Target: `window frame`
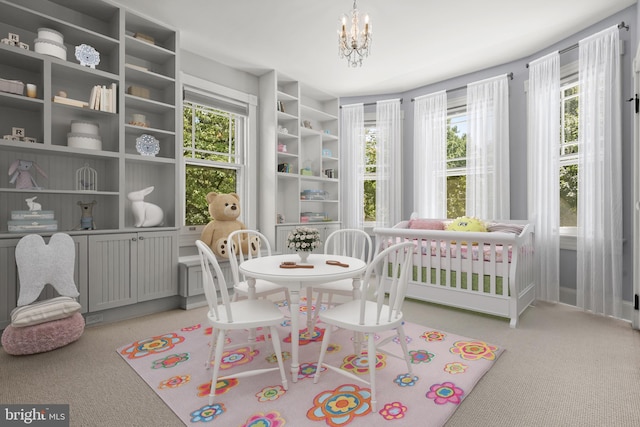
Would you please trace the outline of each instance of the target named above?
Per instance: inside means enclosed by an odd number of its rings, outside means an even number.
[[[181,93],[184,94],[184,90],[190,90],[229,103],[245,106],[247,113],[244,120],[244,141],[236,141],[237,148],[242,154],[243,161],[242,165],[238,165],[237,186],[237,192],[240,197],[241,214],[239,218],[249,228],[257,228],[257,214],[256,210],[257,200],[257,110],[258,100],[257,96],[220,85],[182,72],[181,77]],[[184,108],[183,96],[181,97],[179,106],[181,114],[179,122],[181,139],[179,163],[179,170],[180,184],[179,188],[180,218],[179,224],[180,246],[193,246],[195,240],[199,238],[205,225],[185,225],[186,183],[186,165],[209,166],[225,168],[236,168],[234,163],[215,162],[208,160],[185,157],[183,147],[184,135],[182,127]],[[214,105],[213,108],[223,110],[225,109]]]
[[[467,101],[466,96],[460,96],[447,98],[447,104],[446,121],[449,122],[449,119],[454,116],[467,115]],[[445,178],[448,182],[448,177],[462,176],[467,177],[467,170],[466,165],[467,157],[462,158],[458,158],[450,160],[445,158]],[[465,167],[457,167],[449,169],[446,165],[451,161],[463,159],[465,160]],[[447,191],[446,198],[446,203],[445,205],[448,212],[449,196]],[[466,199],[465,201],[465,215],[466,213]],[[447,143],[447,151],[448,149],[448,140]],[[448,131],[448,124],[447,126],[447,133]]]
[[[364,196],[364,181],[377,181],[377,177],[376,173],[367,173],[366,152],[366,140],[367,128],[375,128],[377,123],[376,122],[376,116],[374,112],[370,114],[365,114],[364,120],[365,136],[365,145],[364,149],[365,157],[365,161],[363,167],[362,179],[363,191]],[[365,229],[373,229],[376,225],[376,220],[372,221],[366,221],[363,214],[363,224]],[[376,161],[376,163],[376,169],[378,166]],[[364,211],[364,205],[363,208]],[[376,213],[377,216],[377,210]]]
[[[579,77],[578,73],[579,69],[579,61],[574,61],[561,67],[560,72],[560,91],[559,98],[561,115],[560,119],[562,120],[563,108],[563,104],[562,91],[569,85],[578,84]],[[577,226],[559,226],[560,244],[560,249],[577,250]],[[575,163],[568,163],[566,158],[559,157],[559,167],[570,164],[578,164],[577,155],[576,156]],[[561,127],[561,135],[565,133]]]

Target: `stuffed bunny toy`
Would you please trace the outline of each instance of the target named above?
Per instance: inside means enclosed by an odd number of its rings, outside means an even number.
[[[42,170],[36,162],[27,160],[16,159],[9,167],[8,173],[11,177],[9,183],[15,183],[17,189],[40,189],[36,182],[34,177],[31,173],[32,166],[35,166],[35,168],[40,174],[46,178],[48,178],[47,174]]]

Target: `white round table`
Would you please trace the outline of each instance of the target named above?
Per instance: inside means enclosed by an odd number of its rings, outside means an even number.
[[[255,278],[270,281],[288,287],[290,294],[291,328],[292,362],[291,367],[292,381],[297,383],[299,366],[298,354],[299,348],[299,312],[300,292],[303,288],[346,278],[353,278],[354,298],[359,295],[360,280],[367,266],[365,262],[357,258],[327,254],[317,254],[311,253],[305,265],[313,265],[313,268],[280,268],[282,262],[295,262],[299,264],[303,264],[297,254],[288,254],[260,257],[244,261],[239,266],[239,271],[246,277],[249,287],[249,298],[255,298]],[[329,265],[325,261],[336,261],[349,266]],[[311,323],[311,316],[309,315],[309,324]]]

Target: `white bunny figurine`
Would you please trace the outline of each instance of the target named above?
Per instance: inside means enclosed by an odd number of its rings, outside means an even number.
[[[34,201],[37,197],[38,196],[33,196],[35,197],[25,199],[26,202],[29,208],[29,211],[41,211],[42,209],[42,207],[40,203]]]
[[[154,190],[154,186],[152,186],[141,190],[128,193],[127,198],[132,201],[132,210],[135,222],[134,227],[152,227],[162,225],[164,214],[162,210],[159,206],[144,201],[144,197],[149,194]]]

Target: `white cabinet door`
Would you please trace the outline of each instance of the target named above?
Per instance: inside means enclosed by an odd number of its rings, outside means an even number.
[[[165,232],[144,232],[138,233],[137,246],[137,291],[138,301],[144,301],[171,296],[178,294],[178,257],[177,234],[174,230]]]
[[[136,278],[137,274],[136,263],[131,261],[137,252],[137,233],[123,233],[121,234],[110,234],[89,236],[89,311],[93,312],[136,303],[137,299]]]

